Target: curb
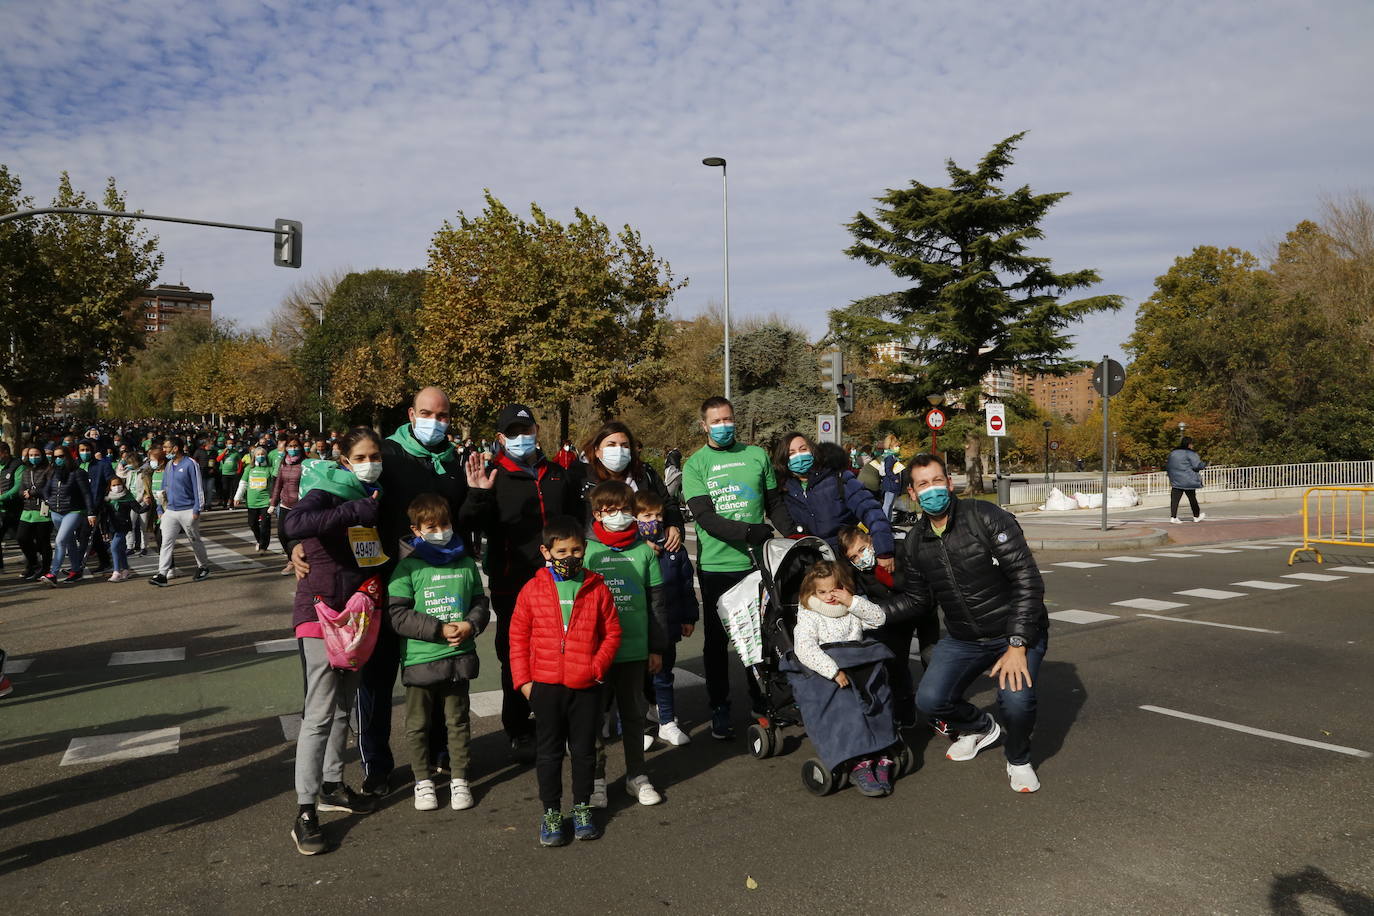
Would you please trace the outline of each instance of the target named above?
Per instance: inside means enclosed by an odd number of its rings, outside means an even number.
[[[1169,542],[1168,532],[1158,528],[1143,529],[1143,534],[1126,537],[1089,537],[1075,538],[1026,536],[1027,544],[1033,550],[1084,550],[1135,549],[1160,546]]]

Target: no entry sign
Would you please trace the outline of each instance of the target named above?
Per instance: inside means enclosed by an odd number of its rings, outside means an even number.
[[[945,424],[946,418],[943,412],[937,408],[932,408],[927,414],[925,420],[927,427],[933,431],[939,431]]]
[[[1002,437],[1006,435],[1005,406],[999,403],[990,403],[985,405],[986,427],[986,434],[991,437]]]

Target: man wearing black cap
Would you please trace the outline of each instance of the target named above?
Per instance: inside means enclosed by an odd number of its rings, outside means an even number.
[[[498,415],[497,452],[492,470],[485,470],[480,453],[469,456],[465,469],[469,490],[459,517],[460,529],[484,531],[487,541],[485,560],[492,606],[497,616],[496,649],[500,662],[503,694],[502,722],[514,752],[523,762],[533,762],[533,733],[528,700],[511,685],[508,624],[519,591],[545,563],[540,549],[543,529],[551,519],[567,514],[581,521],[585,516],[577,465],[568,470],[546,459],[537,446],[538,426],[532,411],[522,404],[507,404]]]

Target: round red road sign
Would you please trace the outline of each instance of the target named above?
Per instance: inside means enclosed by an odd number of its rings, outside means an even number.
[[[1001,430],[1004,424],[1001,416],[994,415],[989,418],[989,425],[992,430],[997,431]]]
[[[926,415],[925,422],[929,429],[936,431],[940,430],[945,423],[946,418],[943,412],[937,408],[932,408]]]

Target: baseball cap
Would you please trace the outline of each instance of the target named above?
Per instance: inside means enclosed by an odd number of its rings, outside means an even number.
[[[513,403],[503,407],[498,417],[497,430],[503,434],[513,426],[531,426],[537,423],[533,412],[525,405]]]

